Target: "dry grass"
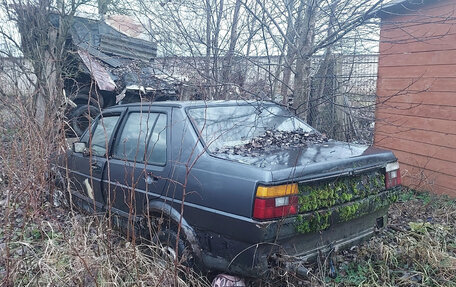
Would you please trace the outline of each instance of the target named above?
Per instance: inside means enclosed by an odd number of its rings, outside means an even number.
[[[104,221],[91,216],[69,215],[63,209],[52,208],[53,219],[36,223],[30,222],[21,230],[17,230],[8,243],[9,253],[9,258],[0,258],[1,262],[9,264],[9,273],[8,280],[4,284],[15,286],[205,286],[210,285],[202,278],[181,266],[177,266],[181,271],[186,273],[185,281],[181,278],[174,276],[174,262],[170,259],[165,259],[157,255],[157,246],[149,245],[135,245],[125,240],[114,231],[110,231]],[[7,271],[3,270],[5,276]]]

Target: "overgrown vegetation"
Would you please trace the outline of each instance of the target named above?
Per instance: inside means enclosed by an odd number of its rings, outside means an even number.
[[[380,190],[384,189],[384,175],[379,172],[374,172],[369,174],[350,177],[345,177],[341,179],[337,179],[332,181],[326,181],[308,184],[306,183],[299,184],[299,198],[300,212],[306,212],[330,207],[339,204],[343,204],[352,200],[355,199],[365,198],[367,196],[377,194]]]
[[[297,216],[296,225],[297,230],[302,233],[306,233],[318,231],[326,229],[332,224],[349,221],[350,220],[378,210],[386,207],[397,200],[397,192],[379,193],[384,188],[385,176],[378,172],[365,175],[360,175],[349,178],[337,179],[333,181],[326,181],[308,184],[306,183],[299,184],[299,210],[301,214]],[[333,208],[336,204],[338,206]]]
[[[434,195],[423,192],[416,192],[407,190],[401,196],[398,202],[393,205],[389,213],[389,223],[386,229],[366,243],[332,256],[333,263],[325,262],[317,267],[314,281],[315,285],[344,286],[456,286],[456,215],[456,200],[443,196]],[[337,271],[337,277],[333,278],[328,277],[332,267]]]

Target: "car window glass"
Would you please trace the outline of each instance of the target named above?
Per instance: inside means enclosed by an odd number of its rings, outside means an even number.
[[[149,141],[146,158],[146,162],[151,164],[162,165],[166,164],[166,137],[167,131],[166,133],[167,118],[165,114],[160,114],[152,133]]]
[[[197,107],[188,110],[188,114],[196,124],[198,131],[210,152],[216,152],[220,149],[243,145],[248,143],[257,138],[265,135],[267,131],[274,132],[294,132],[298,131],[305,132],[313,132],[312,128],[282,107],[275,105],[245,104],[240,105]]]
[[[99,156],[105,156],[106,152],[106,147],[110,139],[115,126],[120,116],[116,115],[117,116],[109,116],[100,118],[92,135],[91,146],[92,151],[92,155]]]
[[[146,148],[147,142],[151,135],[151,131],[155,123],[158,114],[154,113],[130,113],[120,135],[120,136],[114,149],[113,156],[122,159],[132,161],[143,162]]]
[[[85,142],[87,145],[89,142],[89,138],[90,134],[89,130],[92,130],[92,132],[95,125],[96,125],[96,121],[94,119],[91,123],[90,127],[83,135],[80,140],[81,142]]]

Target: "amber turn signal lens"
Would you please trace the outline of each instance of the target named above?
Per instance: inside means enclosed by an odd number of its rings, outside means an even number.
[[[274,186],[258,186],[256,194],[256,197],[267,198],[284,196],[298,194],[298,186],[295,182],[295,184],[290,184]]]

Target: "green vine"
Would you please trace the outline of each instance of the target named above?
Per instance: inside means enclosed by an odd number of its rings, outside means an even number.
[[[311,215],[306,217],[301,215],[298,216],[297,219],[298,224],[297,227],[298,232],[302,233],[306,233],[318,231],[323,230],[329,227],[330,225],[330,219],[332,214],[332,210],[327,212],[316,212]]]
[[[299,209],[299,214],[296,218],[296,227],[299,233],[308,233],[323,230],[338,222],[344,222],[364,215],[377,210],[392,203],[397,200],[397,195],[393,193],[385,196],[386,192],[382,192],[385,187],[385,178],[382,172],[372,172],[372,173],[315,183],[305,183],[299,184],[299,193],[298,197]]]

